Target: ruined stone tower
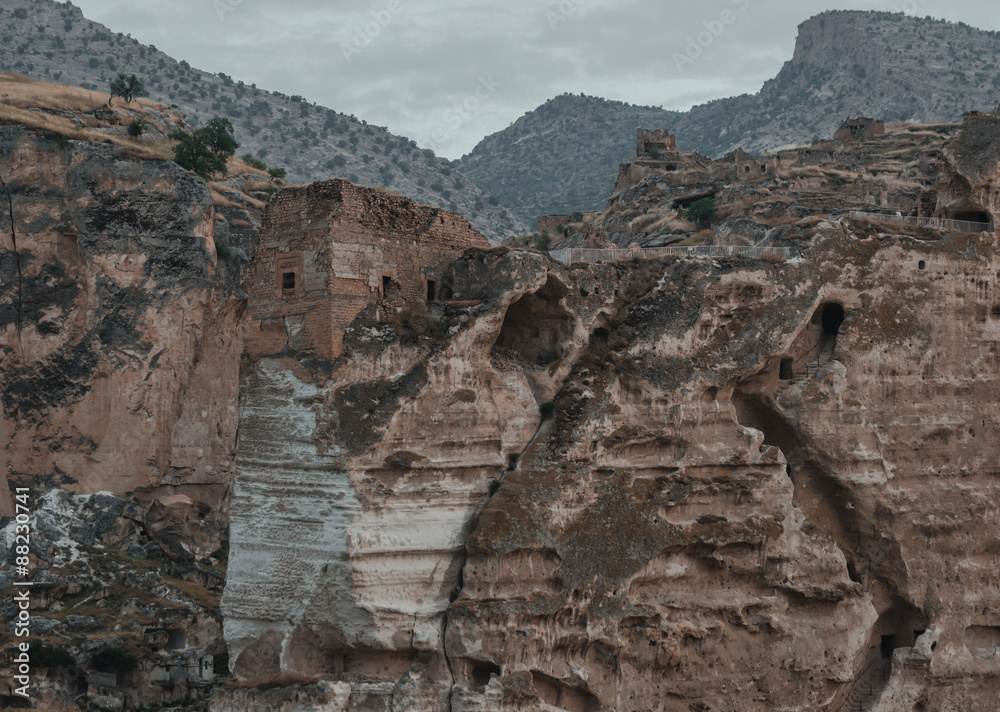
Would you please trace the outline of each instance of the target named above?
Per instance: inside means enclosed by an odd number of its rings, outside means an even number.
[[[248,276],[249,316],[256,322],[247,335],[246,347],[251,356],[279,353],[286,348],[314,351],[319,357],[332,360],[341,353],[343,332],[363,309],[374,302],[394,307],[415,299],[434,301],[442,296],[444,268],[470,247],[488,247],[489,243],[458,214],[425,206],[382,190],[360,187],[342,179],[282,191],[269,205],[264,214],[261,241]]]

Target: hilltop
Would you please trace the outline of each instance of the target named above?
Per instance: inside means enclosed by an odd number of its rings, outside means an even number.
[[[248,152],[270,164],[285,167],[292,182],[305,183],[342,176],[356,183],[389,189],[423,203],[460,212],[493,241],[525,230],[521,221],[457,170],[447,160],[386,129],[293,96],[263,90],[221,73],[217,75],[199,70],[156,49],[87,19],[76,5],[48,1],[11,0],[0,7],[0,71],[12,71],[37,78],[106,93],[109,81],[122,72],[138,74],[152,98],[184,114],[188,124],[197,128],[218,115],[233,122],[242,155]]]
[[[676,123],[680,148],[719,156],[738,147],[757,152],[831,137],[845,117],[859,115],[874,116],[890,122],[912,121],[925,124],[960,121],[964,112],[993,110],[1000,99],[1000,35],[959,23],[912,17],[899,13],[836,11],[819,14],[800,25],[794,54],[774,79],[767,82],[757,94],[725,99],[694,107]]]
[[[619,165],[635,154],[635,129],[640,126],[672,126],[682,114],[655,107],[639,106],[582,95],[564,94],[527,113],[507,129],[487,137],[471,152],[455,163],[456,167],[471,178],[484,191],[497,197],[525,222],[532,226],[539,215],[597,209],[604,204],[614,184]]]
[[[926,124],[960,121],[964,111],[993,109],[1000,99],[1000,36],[965,25],[895,13],[838,11],[819,14],[800,25],[794,55],[760,92],[709,102],[682,114],[653,107],[633,107],[590,97],[560,96],[527,114],[509,128],[485,139],[456,165],[482,188],[499,197],[527,221],[542,215],[599,209],[610,192],[618,164],[634,156],[635,127],[670,128],[678,137],[679,148],[717,158],[737,148],[759,152],[830,138],[847,116],[874,116],[895,124],[910,121]]]

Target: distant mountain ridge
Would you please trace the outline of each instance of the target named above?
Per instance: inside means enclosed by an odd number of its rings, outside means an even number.
[[[966,110],[992,110],[1000,101],[1000,33],[979,30],[964,24],[882,12],[833,11],[817,15],[800,25],[794,55],[760,92],[709,102],[682,114],[653,107],[610,106],[604,99],[563,95],[526,114],[508,129],[488,137],[455,164],[483,189],[499,197],[529,223],[538,215],[599,208],[610,195],[617,164],[634,155],[635,126],[673,129],[680,149],[719,157],[739,147],[756,152],[828,138],[848,116],[871,116],[891,122],[915,121],[922,123],[957,122]],[[602,124],[597,118],[619,116]]]
[[[830,137],[848,116],[868,115],[890,122],[914,121],[920,123],[959,122],[966,111],[994,109],[1000,99],[1000,33],[980,30],[964,24],[883,12],[831,11],[813,17],[800,25],[794,55],[758,93],[710,102],[693,108],[675,126],[680,148],[718,157],[738,147],[755,152]]]
[[[385,188],[430,205],[459,211],[493,242],[524,231],[527,227],[495,198],[485,194],[448,161],[416,146],[415,142],[358,119],[304,101],[302,97],[266,91],[224,75],[209,74],[84,17],[78,7],[49,0],[5,0],[0,8],[0,71],[14,71],[32,77],[107,92],[109,80],[121,72],[138,74],[154,100],[177,106],[196,127],[219,115],[231,119],[241,146],[237,154],[252,153],[269,164],[286,168],[290,181],[305,183],[342,176],[360,184]]]
[[[582,95],[563,94],[520,118],[509,128],[485,138],[472,152],[455,162],[456,167],[486,192],[497,197],[526,223],[533,225],[539,215],[599,209],[611,193],[621,163],[635,154],[636,127],[671,127],[682,114],[656,107],[639,106]]]

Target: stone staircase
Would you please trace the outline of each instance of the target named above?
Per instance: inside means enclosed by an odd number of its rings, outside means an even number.
[[[850,693],[837,712],[866,712],[880,695],[888,680],[891,668],[891,660],[882,660],[880,656],[869,662],[857,679]]]

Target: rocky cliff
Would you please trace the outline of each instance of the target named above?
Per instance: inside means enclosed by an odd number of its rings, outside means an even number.
[[[3,288],[0,306],[4,473],[13,484],[41,489],[60,485],[81,492],[135,493],[148,502],[159,494],[181,494],[210,503],[217,513],[227,498],[236,448],[238,363],[242,346],[237,325],[245,303],[237,289],[243,268],[237,251],[221,259],[215,245],[216,211],[206,183],[165,160],[146,160],[122,148],[77,141],[12,125],[0,126],[0,205],[0,266]]]
[[[244,442],[254,443],[251,467],[238,469],[233,517],[233,552],[223,605],[233,667],[239,678],[317,681],[302,693],[326,710],[842,710],[992,710],[1000,623],[993,581],[999,526],[993,513],[998,425],[991,395],[996,374],[998,256],[993,235],[953,236],[936,242],[852,232],[845,223],[820,223],[798,259],[775,265],[739,259],[577,266],[569,269],[529,252],[471,251],[455,266],[455,304],[436,314],[444,328],[423,336],[361,319],[348,334],[342,359],[326,364],[307,353],[286,352],[256,361],[244,382]],[[217,692],[213,709],[237,710],[264,696]],[[256,461],[284,462],[278,481],[254,476]],[[269,692],[273,709],[291,709],[278,692]]]

